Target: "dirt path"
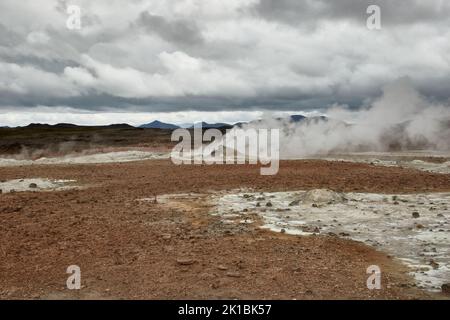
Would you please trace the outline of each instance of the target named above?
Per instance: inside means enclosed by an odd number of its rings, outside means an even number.
[[[138,199],[169,193],[184,192],[203,192],[248,187],[267,191],[321,188],[329,188],[339,191],[402,193],[437,191],[450,191],[450,177],[403,169],[377,167],[361,164],[340,163],[316,161],[289,161],[281,163],[280,173],[273,177],[261,177],[257,166],[175,166],[169,161],[155,160],[142,162],[117,164],[64,166],[43,166],[0,168],[0,180],[40,177],[55,179],[75,179],[87,189],[37,193],[25,192],[0,195],[0,298],[137,298],[141,299],[168,298],[172,299],[191,298],[319,299],[330,298],[380,299],[425,298],[429,295],[412,287],[404,267],[391,258],[366,246],[337,238],[321,236],[297,237],[263,231],[251,226],[243,227],[224,226],[217,218],[207,214],[210,208],[207,202],[198,201],[186,207],[174,208]],[[82,290],[74,292],[65,288],[67,265],[80,265],[82,274]],[[371,291],[366,288],[366,268],[374,264],[379,265],[383,273],[382,290]]]

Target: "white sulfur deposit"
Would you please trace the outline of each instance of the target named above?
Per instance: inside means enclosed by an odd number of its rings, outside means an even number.
[[[76,181],[74,180],[52,180],[40,178],[33,178],[31,179],[19,179],[11,180],[0,182],[0,189],[2,193],[18,192],[31,191],[36,192],[40,191],[53,190],[61,190],[68,189],[76,187],[70,184]]]
[[[316,190],[310,191],[267,193],[233,193],[217,197],[216,208],[212,213],[219,215],[226,223],[239,223],[257,215],[263,220],[262,228],[267,228],[273,231],[296,235],[322,234],[343,237],[359,241],[384,251],[398,258],[408,265],[419,287],[434,291],[440,290],[441,284],[450,282],[450,193],[402,195],[392,195],[361,193],[340,194],[329,190]]]
[[[316,159],[331,161],[340,161],[371,164],[376,166],[399,167],[418,170],[427,172],[443,174],[450,174],[450,160],[449,162],[450,154],[446,153],[433,153],[432,151],[426,152],[416,152],[408,152],[400,153],[402,152],[387,153],[352,153],[336,156],[326,156],[316,157]],[[413,157],[428,157],[435,158],[442,157],[448,161],[438,162],[432,162],[415,159]],[[408,160],[404,159],[407,157],[412,158]]]
[[[88,164],[105,163],[126,162],[147,160],[154,159],[165,159],[170,156],[166,153],[161,153],[138,151],[121,151],[119,152],[101,153],[88,155],[76,156],[70,156],[50,158],[42,158],[35,160],[21,160],[6,158],[0,158],[0,167],[11,166],[36,165],[63,164]]]

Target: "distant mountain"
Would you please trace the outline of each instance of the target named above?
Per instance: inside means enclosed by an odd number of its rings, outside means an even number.
[[[189,128],[199,128],[200,126],[204,129],[219,128],[232,128],[233,126],[229,124],[225,123],[213,123],[199,122],[197,123],[196,123],[192,126]]]
[[[135,127],[125,123],[120,123],[122,124],[113,124],[105,126],[101,126],[107,128],[124,129],[135,129]]]
[[[302,115],[292,115],[289,117],[291,122],[298,122],[303,121],[306,117]]]
[[[153,122],[141,125],[139,128],[144,128],[163,129],[176,129],[180,127],[172,124],[161,122],[157,120],[153,121]]]
[[[78,126],[74,124],[64,123],[60,123],[53,125],[52,125],[45,123],[31,123],[28,125],[23,127],[23,128],[34,129],[48,129],[67,128],[74,128],[78,127]]]
[[[86,127],[95,128],[106,128],[123,129],[127,129],[134,128],[134,127],[130,125],[125,123],[95,126],[78,125],[69,123],[60,123],[52,125],[44,123],[31,123],[28,125],[23,127],[23,128],[34,129],[59,129],[80,128]]]
[[[248,124],[248,122],[238,122],[234,124],[234,127],[242,128],[243,125]]]

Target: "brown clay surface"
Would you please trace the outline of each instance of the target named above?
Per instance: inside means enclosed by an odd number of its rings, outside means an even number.
[[[225,226],[215,217],[208,214],[212,206],[202,198],[184,207],[176,208],[138,199],[169,193],[203,192],[247,187],[265,191],[328,188],[338,191],[401,193],[439,191],[450,191],[450,176],[396,168],[387,168],[354,163],[315,161],[282,161],[279,174],[272,177],[261,177],[257,166],[175,166],[167,159],[118,164],[56,166],[35,166],[0,168],[0,180],[37,177],[60,179],[76,179],[85,189],[54,192],[0,194],[0,299],[24,298],[29,299],[79,298],[198,299],[216,298],[263,299],[404,299],[443,298],[419,290],[413,287],[404,267],[395,260],[362,244],[329,236],[297,237],[263,231],[253,226],[239,227]],[[366,286],[366,268],[374,264],[379,265],[383,271],[382,290],[369,291]],[[66,268],[72,264],[80,265],[82,274],[82,289],[76,292],[66,289]]]

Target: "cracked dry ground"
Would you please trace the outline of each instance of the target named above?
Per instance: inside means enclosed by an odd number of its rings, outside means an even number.
[[[274,191],[325,188],[341,191],[400,193],[438,191],[450,191],[450,176],[432,174],[398,168],[386,168],[354,163],[314,161],[282,161],[279,175],[262,177],[257,166],[176,166],[166,159],[140,162],[116,164],[66,166],[36,166],[0,168],[0,180],[37,177],[57,179],[76,179],[85,189],[54,192],[0,194],[0,298],[51,299],[55,298],[82,299],[136,298],[141,299],[230,299],[234,298],[243,299],[403,299],[442,298],[419,290],[414,287],[405,267],[392,258],[367,246],[351,241],[329,236],[298,237],[264,231],[254,226],[224,226],[217,217],[208,214],[211,205],[200,199],[180,208],[138,200],[168,193],[203,192],[241,188],[253,188],[259,191]],[[374,263],[382,269],[382,290],[369,291],[366,286],[366,268]],[[74,264],[81,266],[82,290],[66,290],[66,267]]]

